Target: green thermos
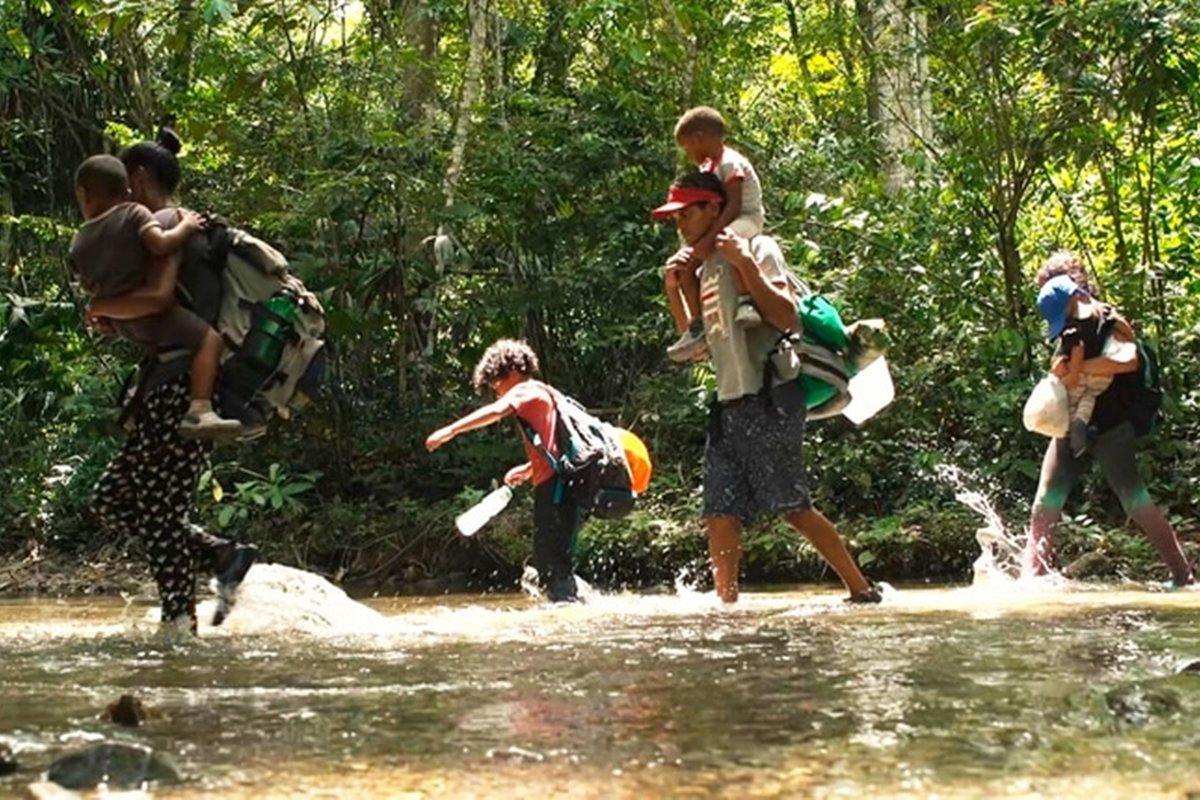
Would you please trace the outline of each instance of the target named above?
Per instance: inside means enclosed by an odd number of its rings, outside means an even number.
[[[294,324],[299,317],[299,309],[294,292],[288,289],[282,289],[267,300],[265,304],[253,311],[251,327],[243,341],[241,354],[258,367],[272,373],[279,364],[286,343],[295,336]]]

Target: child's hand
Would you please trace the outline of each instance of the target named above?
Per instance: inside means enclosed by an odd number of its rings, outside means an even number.
[[[425,442],[426,449],[431,452],[453,439],[455,434],[451,428],[448,426],[439,429],[430,434]]]
[[[527,463],[513,467],[507,471],[504,477],[504,483],[510,487],[514,487],[531,479],[532,475],[532,463]]]
[[[1054,358],[1050,369],[1050,373],[1061,380],[1067,375],[1069,368],[1069,362],[1065,357],[1059,356]]]
[[[187,209],[179,209],[180,219],[178,225],[192,231],[198,231],[204,228],[206,224],[206,220],[197,212]]]
[[[724,228],[718,235],[716,239],[716,249],[724,258],[736,267],[755,264],[748,240]]]
[[[100,316],[94,313],[92,306],[90,302],[85,309],[84,314],[84,321],[87,326],[98,333],[107,335],[112,334],[114,330],[110,319],[106,317]]]

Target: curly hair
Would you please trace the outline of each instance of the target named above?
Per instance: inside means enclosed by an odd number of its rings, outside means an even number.
[[[531,377],[539,371],[538,359],[532,348],[523,340],[501,339],[489,346],[475,367],[473,375],[473,384],[476,391],[480,393],[494,381],[501,379],[514,372],[526,377]]]
[[[1082,261],[1075,253],[1065,250],[1053,253],[1036,273],[1036,283],[1040,287],[1049,280],[1060,275],[1068,275],[1081,288],[1090,293],[1092,291],[1086,268]]]

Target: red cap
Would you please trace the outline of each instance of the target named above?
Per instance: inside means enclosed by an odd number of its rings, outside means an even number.
[[[651,216],[656,219],[665,219],[687,206],[698,203],[721,203],[723,199],[719,193],[710,189],[691,187],[683,187],[673,185],[669,188],[667,202],[651,211]]]

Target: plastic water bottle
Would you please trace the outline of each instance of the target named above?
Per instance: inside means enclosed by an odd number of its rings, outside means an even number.
[[[512,489],[508,485],[503,485],[487,495],[478,503],[458,516],[454,523],[462,536],[472,536],[489,521],[507,506],[513,495]]]

